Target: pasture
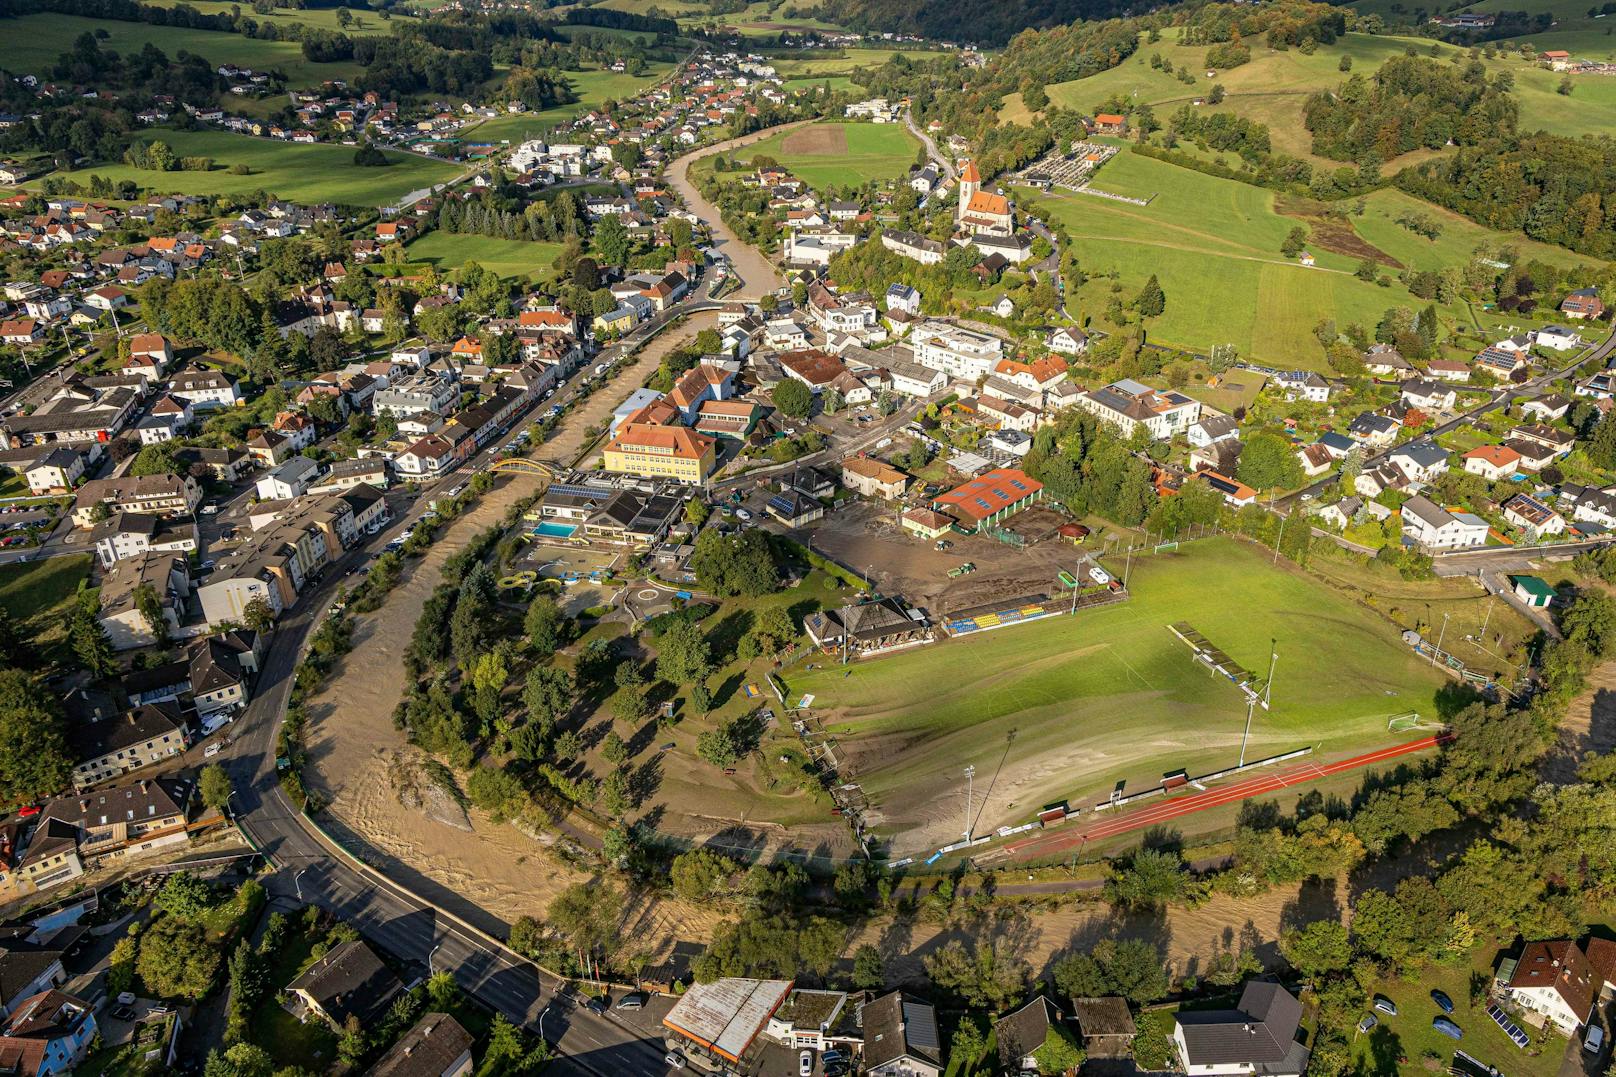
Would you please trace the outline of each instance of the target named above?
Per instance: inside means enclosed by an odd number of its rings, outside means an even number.
[[[1413,710],[1430,718],[1443,677],[1417,658],[1385,621],[1299,571],[1272,565],[1266,552],[1230,538],[1215,538],[1133,561],[1130,602],[945,642],[844,668],[833,665],[788,676],[789,695],[814,694],[813,708],[835,740],[845,773],[861,784],[874,803],[875,830],[892,839],[897,856],[958,834],[963,804],[962,767],[976,766],[975,793],[986,801],[976,832],[1026,820],[1045,802],[1103,796],[1120,779],[1141,790],[1175,768],[1204,772],[1235,762],[1246,713],[1244,699],[1232,685],[1196,664],[1166,626],[1186,620],[1250,671],[1266,674],[1271,639],[1278,653],[1271,712],[1256,711],[1247,759],[1315,744],[1321,757],[1342,755],[1411,738],[1387,734],[1388,717]]]
[[[0,566],[0,606],[18,627],[22,636],[42,648],[65,647],[67,619],[78,589],[89,576],[92,558],[89,554],[52,557],[30,562],[12,562]]]
[[[347,34],[351,37],[391,34],[396,27],[417,22],[416,18],[401,7],[392,9],[390,19],[384,21],[377,13],[357,4],[350,8],[352,18],[348,27],[342,28],[335,7],[273,8],[267,13],[244,11],[245,15],[264,25],[285,25],[298,24]],[[152,6],[173,7],[182,3],[205,15],[228,13],[234,8],[243,7],[232,0],[150,0]]]
[[[672,64],[650,62],[644,74],[638,76],[604,70],[596,70],[564,73],[570,85],[579,98],[577,102],[541,111],[505,115],[487,120],[468,130],[463,137],[472,141],[508,141],[514,144],[539,135],[561,124],[569,122],[580,113],[597,108],[608,99],[624,100],[634,96],[667,76],[672,69]]]
[[[771,157],[811,186],[818,189],[894,179],[903,174],[914,161],[920,144],[899,124],[833,123],[821,122],[773,136],[746,148],[744,160],[761,156]]]
[[[833,75],[845,75],[856,69],[885,65],[893,56],[901,55],[918,62],[935,58],[945,54],[933,51],[873,48],[867,49],[841,49],[839,54],[775,60],[773,64],[783,79],[794,79]]]
[[[149,42],[173,59],[183,50],[203,57],[215,66],[227,63],[285,73],[292,87],[316,85],[328,79],[352,79],[360,69],[353,62],[313,63],[304,59],[301,45],[296,42],[261,41],[233,33],[160,26],[56,14],[30,14],[5,21],[5,33],[0,36],[0,68],[19,73],[45,74],[82,34],[104,31],[108,36],[100,45],[124,55],[138,52]]]
[[[440,272],[457,268],[468,262],[475,262],[503,277],[512,278],[524,277],[537,279],[550,273],[555,259],[562,249],[562,244],[510,240],[487,236],[455,234],[434,231],[407,245],[406,254],[410,262],[429,263]]]
[[[86,185],[93,174],[115,181],[131,180],[140,186],[163,192],[199,195],[247,193],[262,189],[289,200],[305,203],[328,201],[340,204],[377,206],[388,204],[413,191],[451,180],[461,171],[456,165],[407,154],[388,153],[388,167],[363,167],[353,164],[354,148],[337,145],[303,145],[214,130],[186,131],[151,129],[143,133],[150,139],[166,141],[178,154],[214,157],[217,167],[210,172],[161,172],[134,168],[120,163],[104,163],[55,175]],[[237,164],[249,166],[250,175],[232,175],[227,169]]]
[[[1283,257],[1279,249],[1288,232],[1302,221],[1276,211],[1274,192],[1201,173],[1124,151],[1104,166],[1093,183],[1099,190],[1152,199],[1147,207],[1072,194],[1017,191],[1065,226],[1088,274],[1117,273],[1126,299],[1156,273],[1168,299],[1166,313],[1150,323],[1157,341],[1205,349],[1220,343],[1233,343],[1244,357],[1292,366],[1321,366],[1324,357],[1311,331],[1321,318],[1373,326],[1389,306],[1424,306],[1395,281],[1385,289],[1352,275],[1362,253],[1342,255],[1310,243],[1318,265],[1310,269]],[[1107,302],[1106,283],[1092,280],[1080,298],[1084,315]]]

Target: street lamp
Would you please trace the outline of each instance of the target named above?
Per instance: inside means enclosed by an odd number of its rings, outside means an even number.
[[[300,903],[304,900],[301,889],[300,878],[309,868],[305,867],[297,872],[294,876],[294,882],[297,892],[298,899]]]
[[[970,809],[975,769],[974,765],[967,765],[964,769],[964,773],[967,779],[967,795],[965,813],[964,840],[968,843],[971,839],[971,818]]]
[[[433,973],[433,966],[432,957],[435,953],[437,949],[441,948],[442,943],[436,944],[429,950],[428,959],[429,978]]]

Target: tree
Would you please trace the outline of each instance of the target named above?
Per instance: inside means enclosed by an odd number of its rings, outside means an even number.
[[[110,678],[120,670],[111,639],[99,618],[100,608],[97,594],[90,590],[79,595],[69,616],[68,633],[70,644],[81,666],[94,677],[100,679]]]
[[[0,800],[13,806],[61,791],[70,781],[75,758],[67,746],[63,718],[55,696],[24,671],[13,669],[0,671]]]
[[[589,952],[599,951],[616,937],[617,923],[622,910],[623,894],[617,889],[597,883],[576,883],[559,893],[550,908],[550,922],[574,947]]]
[[[773,655],[784,651],[796,637],[797,633],[789,612],[782,606],[771,606],[759,613],[749,633],[760,654]]]
[[[1316,920],[1301,928],[1284,932],[1280,941],[1280,951],[1294,968],[1304,976],[1312,980],[1346,969],[1350,963],[1352,955],[1346,928],[1336,920]]]
[[[169,638],[168,625],[163,604],[154,587],[149,584],[142,583],[135,588],[132,596],[136,610],[139,612],[157,646],[166,646]]]
[[[689,685],[706,679],[713,671],[708,645],[699,627],[686,621],[676,621],[658,640],[657,674],[662,679],[676,685]]]
[[[977,946],[974,953],[956,938],[923,959],[923,965],[934,985],[941,991],[958,999],[970,1008],[997,1010],[1021,996],[1031,971],[1025,961],[1000,952],[997,943],[985,942]]]
[[[563,717],[570,708],[573,696],[573,679],[567,671],[551,667],[538,666],[529,670],[524,683],[523,702],[529,714],[547,725],[552,725]]]
[[[203,1069],[203,1077],[270,1077],[275,1071],[273,1059],[264,1049],[250,1043],[235,1043],[221,1053],[217,1048],[210,1050]]]
[[[704,589],[721,596],[741,596],[756,597],[772,592],[778,581],[778,570],[768,538],[760,529],[749,529],[727,536],[715,529],[702,531],[687,565]]]
[[[1164,963],[1149,941],[1139,939],[1119,940],[1106,939],[1096,944],[1089,953],[1070,954],[1056,962],[1051,970],[1055,983],[1063,995],[1074,997],[1095,997],[1107,995],[1121,995],[1141,1005],[1165,996],[1171,986]]]
[[[626,262],[629,253],[630,239],[623,221],[617,214],[607,214],[596,224],[593,239],[594,247],[600,254],[603,261],[608,265],[621,266]]]
[[[1156,907],[1185,896],[1190,880],[1184,871],[1181,855],[1172,851],[1144,848],[1137,851],[1123,867],[1113,868],[1113,874],[1107,885],[1107,896],[1114,904],[1133,910]]]
[[[173,916],[165,916],[150,925],[141,935],[136,968],[142,981],[148,989],[160,997],[198,999],[210,989],[221,962],[219,952],[209,944],[204,926]]]
[[[1134,300],[1133,307],[1143,317],[1158,317],[1165,312],[1166,298],[1156,275],[1152,274]]]
[[[884,961],[879,950],[873,945],[866,943],[858,947],[854,954],[852,977],[853,985],[856,989],[879,991],[885,986],[885,976]]]
[[[1281,246],[1281,253],[1287,257],[1295,257],[1304,249],[1307,238],[1307,230],[1298,226],[1292,228],[1287,235]]]
[[[1289,441],[1275,433],[1264,431],[1251,436],[1240,454],[1236,477],[1242,482],[1258,490],[1295,487],[1301,483],[1303,477],[1300,464]]]
[[[703,901],[717,894],[740,868],[736,863],[725,857],[706,849],[692,849],[674,858],[669,870],[671,883],[676,894],[691,901]]]
[[[715,728],[703,732],[698,736],[697,747],[698,756],[715,767],[726,769],[733,767],[743,753],[744,747],[735,722],[724,722]]]
[[[128,474],[138,477],[166,474],[179,474],[182,470],[177,458],[177,448],[172,441],[164,441],[145,446],[138,452],[129,468]]]
[[[262,597],[254,597],[247,602],[243,608],[243,624],[252,631],[261,633],[267,631],[275,622],[275,611],[268,601]]]
[[[1589,590],[1580,595],[1566,610],[1561,618],[1561,626],[1567,640],[1580,644],[1597,657],[1607,657],[1616,652],[1616,600],[1603,591]]]
[[[203,769],[199,778],[199,792],[204,804],[208,807],[221,812],[226,810],[229,798],[233,792],[233,785],[227,772],[217,764],[210,764]]]
[[[530,648],[542,658],[552,654],[568,640],[570,623],[565,615],[550,596],[541,593],[531,600],[524,618],[524,632],[528,638]]]
[[[772,402],[784,414],[793,418],[806,418],[811,411],[814,395],[807,385],[793,378],[785,378],[777,384],[771,393]]]

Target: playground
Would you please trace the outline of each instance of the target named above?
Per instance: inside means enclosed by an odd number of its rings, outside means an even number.
[[[974,766],[973,832],[1028,822],[1045,803],[1068,799],[1074,805],[1105,799],[1121,781],[1130,792],[1160,784],[1162,774],[1181,768],[1194,775],[1233,766],[1241,749],[1249,696],[1209,667],[1169,627],[1187,621],[1234,666],[1266,679],[1271,654],[1276,654],[1270,709],[1255,708],[1247,758],[1260,758],[1311,745],[1318,765],[1429,735],[1419,728],[1388,729],[1395,715],[1430,714],[1445,676],[1417,656],[1381,618],[1298,571],[1273,563],[1267,552],[1233,538],[1213,538],[1132,560],[1129,600],[1049,617],[872,661],[787,675],[791,695],[813,694],[813,711],[837,745],[845,778],[859,783],[872,805],[867,820],[896,858],[949,843],[961,834],[966,795],[965,766]],[[1043,544],[1019,556],[1029,558],[1058,544]]]

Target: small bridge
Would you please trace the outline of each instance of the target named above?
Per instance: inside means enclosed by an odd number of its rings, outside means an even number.
[[[514,457],[498,461],[488,469],[491,474],[525,474],[553,480],[559,471],[556,465],[540,461]]]

